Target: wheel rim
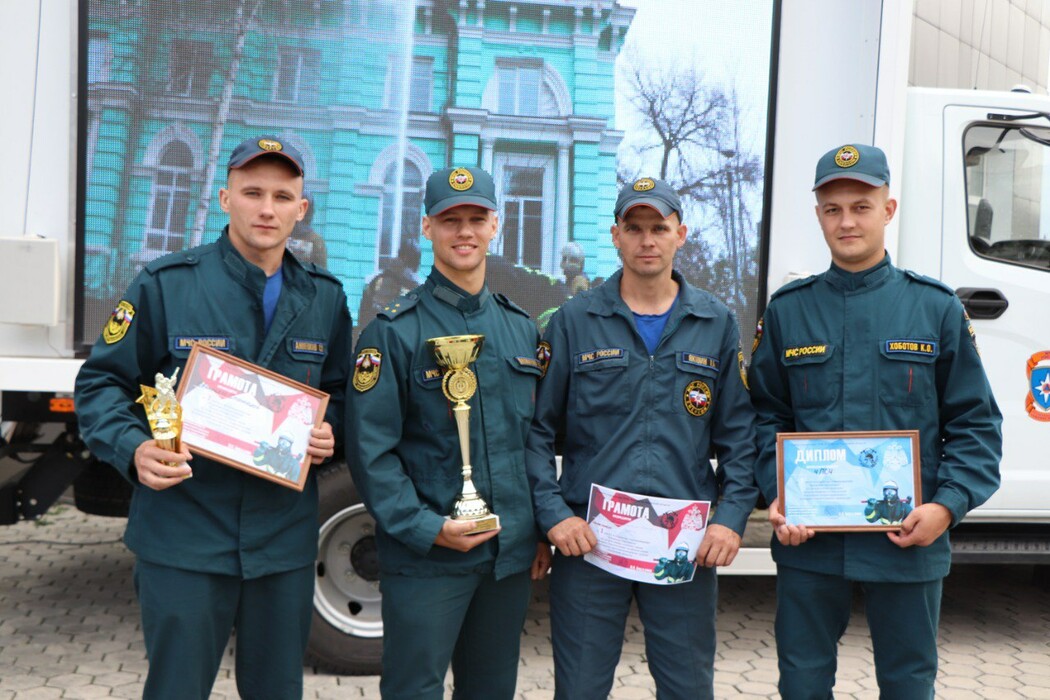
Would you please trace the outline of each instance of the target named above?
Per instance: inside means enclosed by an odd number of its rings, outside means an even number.
[[[380,638],[383,634],[378,564],[375,548],[374,521],[362,504],[355,504],[334,514],[320,527],[318,560],[315,569],[314,608],[333,627],[352,636],[368,638]]]

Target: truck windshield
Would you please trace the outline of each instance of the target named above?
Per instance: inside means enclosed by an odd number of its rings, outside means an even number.
[[[968,209],[968,234],[971,247],[978,255],[1006,262],[1050,271],[1050,128],[1025,124],[1008,125],[976,125],[967,130],[964,137],[965,169]]]

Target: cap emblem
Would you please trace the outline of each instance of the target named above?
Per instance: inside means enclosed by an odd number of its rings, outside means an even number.
[[[859,154],[856,148],[852,146],[844,146],[838,150],[835,156],[835,164],[842,168],[848,168],[856,165],[859,161]]]
[[[264,138],[259,140],[256,144],[263,150],[271,152],[278,152],[283,150],[283,146],[279,141]]]
[[[450,173],[449,178],[449,184],[452,189],[462,192],[471,188],[474,183],[473,175],[465,168],[457,168]]]
[[[654,180],[650,178],[641,178],[634,183],[633,190],[639,192],[644,192],[652,190],[655,186]]]

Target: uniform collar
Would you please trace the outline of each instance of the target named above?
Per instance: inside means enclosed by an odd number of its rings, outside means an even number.
[[[708,318],[716,316],[710,297],[688,283],[677,270],[672,270],[672,278],[679,284],[678,300],[674,306],[671,318],[687,315]],[[608,278],[607,281],[593,291],[588,311],[601,316],[610,316],[617,312],[631,317],[632,312],[620,295],[620,285],[622,277],[622,268]]]
[[[478,294],[470,294],[456,285],[441,273],[434,266],[424,285],[435,298],[455,308],[464,313],[470,313],[476,311],[482,307],[491,295],[486,285]]]
[[[844,291],[856,291],[866,288],[873,288],[883,283],[891,274],[892,268],[890,254],[886,253],[881,261],[873,267],[857,272],[850,272],[845,270],[833,263],[825,274],[825,278],[829,284],[837,289]]]
[[[216,244],[219,250],[223,261],[229,273],[246,287],[261,294],[266,282],[266,275],[262,269],[246,260],[233,245],[230,239],[227,225],[223,230]],[[307,294],[312,287],[312,283],[302,266],[294,256],[286,250],[282,262],[282,270],[283,276],[282,289],[293,289]]]

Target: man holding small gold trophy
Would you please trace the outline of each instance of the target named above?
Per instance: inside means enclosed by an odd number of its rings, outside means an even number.
[[[502,295],[491,293],[485,285],[485,256],[498,228],[494,183],[487,172],[475,167],[436,171],[426,182],[423,234],[433,245],[434,267],[424,285],[387,306],[361,333],[348,395],[348,445],[357,452],[348,456],[354,481],[376,522],[383,598],[384,644],[381,692],[385,700],[443,698],[446,669],[452,664],[456,698],[494,700],[514,698],[521,632],[530,597],[531,579],[543,577],[549,564],[549,547],[537,543],[530,493],[524,470],[524,446],[533,411],[535,385],[544,368],[536,356],[538,333],[526,313]]]

